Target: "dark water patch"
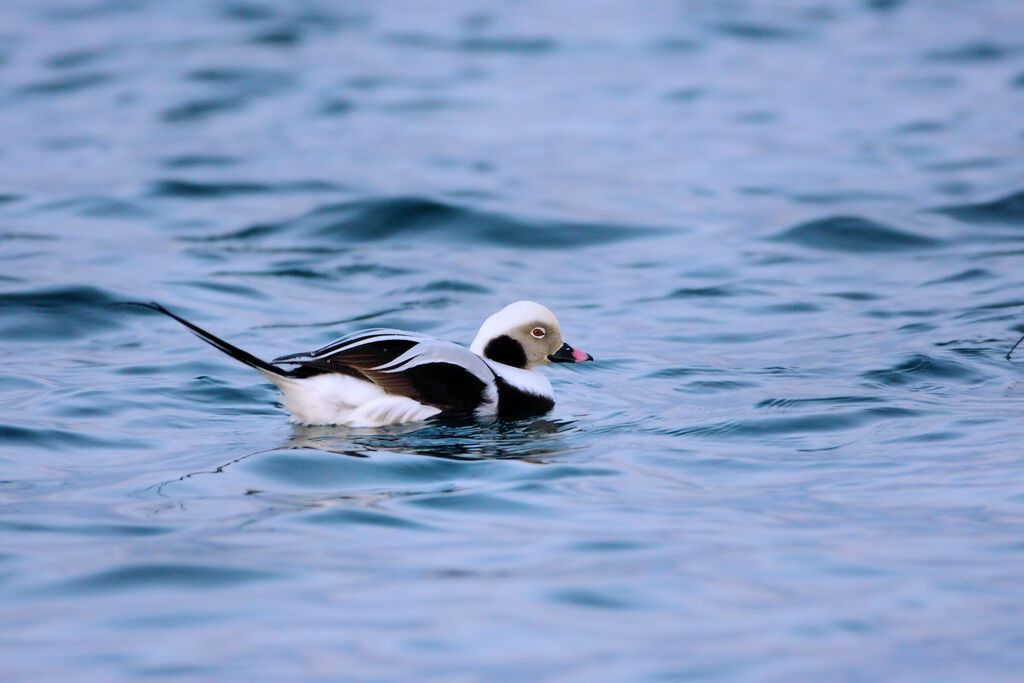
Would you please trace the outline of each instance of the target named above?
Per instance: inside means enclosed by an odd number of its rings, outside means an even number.
[[[919,323],[912,323],[901,326],[897,328],[897,332],[908,333],[919,333],[930,332],[938,328],[938,325],[931,323],[926,323],[923,322]]]
[[[232,182],[205,182],[169,179],[154,182],[150,186],[149,195],[155,197],[185,199],[216,199],[240,195],[261,194],[310,193],[335,192],[342,189],[338,186],[322,181],[297,181],[277,183],[247,182],[242,181]]]
[[[0,192],[0,207],[6,204],[15,202],[22,199],[22,195],[15,194],[11,193],[4,193]]]
[[[827,296],[852,301],[875,301],[884,298],[879,295],[867,292],[833,292],[825,295]]]
[[[936,211],[968,223],[991,223],[1015,225],[1024,225],[1024,191],[1019,191],[987,202],[973,203],[949,206],[936,209]]]
[[[808,302],[787,302],[783,303],[778,303],[761,306],[756,306],[749,308],[753,312],[764,314],[812,313],[820,312],[824,309],[822,306]]]
[[[352,112],[356,107],[355,102],[351,99],[340,97],[333,97],[326,100],[322,103],[319,110],[322,115],[327,116],[341,116]]]
[[[345,86],[354,90],[370,92],[379,90],[395,82],[393,79],[384,76],[366,75],[362,75],[349,78],[344,81]]]
[[[737,113],[731,118],[738,123],[749,124],[767,124],[775,121],[777,116],[774,112],[765,110],[754,110]]]
[[[491,515],[532,517],[544,513],[545,507],[526,502],[523,498],[516,499],[491,493],[472,491],[445,491],[440,493],[423,495],[407,499],[405,502],[412,507],[470,515]]]
[[[101,524],[95,523],[73,524],[48,524],[33,520],[20,520],[7,517],[0,520],[0,529],[12,532],[41,533],[50,534],[63,534],[76,536],[119,537],[153,537],[175,532],[177,527],[142,524]]]
[[[934,309],[901,309],[897,310],[871,310],[865,314],[870,317],[882,319],[900,319],[909,317],[928,318],[936,317],[947,313],[945,309],[940,310]]]
[[[607,539],[587,541],[577,541],[567,544],[566,549],[570,551],[580,551],[590,553],[607,553],[630,552],[644,549],[650,547],[650,543],[633,540],[624,539]]]
[[[221,9],[221,13],[224,18],[234,21],[245,23],[250,23],[264,21],[279,17],[277,10],[266,4],[253,2],[226,2]]]
[[[895,201],[901,199],[898,195],[880,192],[852,190],[805,193],[791,194],[791,198],[795,201],[808,204],[833,204],[849,202],[888,201]]]
[[[47,67],[55,69],[61,69],[76,68],[88,65],[112,54],[111,48],[86,48],[84,49],[76,49],[59,53],[47,58],[44,63]]]
[[[186,75],[186,79],[191,81],[209,84],[219,88],[227,88],[241,96],[256,97],[274,94],[294,86],[296,77],[287,72],[246,68],[224,67],[207,67],[191,71]]]
[[[697,335],[686,340],[702,344],[709,343],[714,344],[718,343],[723,344],[740,344],[753,343],[788,336],[789,332],[786,330],[777,330],[772,332],[729,332],[707,335]]]
[[[40,143],[43,149],[54,151],[63,151],[89,149],[94,150],[102,148],[104,144],[99,138],[89,135],[62,135],[43,138]]]
[[[673,53],[678,52],[682,53],[697,51],[703,47],[702,43],[697,40],[681,37],[668,37],[655,40],[650,43],[650,47],[652,51],[659,52]]]
[[[709,368],[685,367],[676,367],[674,368],[666,368],[647,374],[644,378],[657,379],[670,379],[708,372]]]
[[[40,392],[45,391],[50,388],[46,382],[32,377],[19,374],[0,374],[0,387],[5,392]]]
[[[972,310],[1001,310],[1011,308],[1019,308],[1024,309],[1024,299],[1010,299],[988,304],[978,305],[974,306]]]
[[[917,120],[899,126],[894,129],[895,134],[903,135],[928,134],[944,131],[948,126],[945,123],[933,120]]]
[[[386,104],[381,107],[382,111],[401,114],[421,112],[429,112],[460,108],[466,106],[464,103],[450,98],[438,97],[420,97]]]
[[[939,284],[944,284],[975,281],[991,279],[996,276],[989,270],[977,268],[972,268],[963,270],[951,275],[922,283],[922,286],[929,286]]]
[[[69,418],[88,418],[103,417],[113,415],[125,409],[124,405],[117,402],[108,401],[105,391],[88,389],[79,391],[63,392],[59,401],[54,401],[53,413],[58,417]]]
[[[237,96],[222,96],[216,97],[193,99],[166,109],[161,114],[161,118],[168,123],[189,123],[203,120],[215,115],[239,110],[245,107],[247,103],[244,98]]]
[[[55,584],[38,592],[56,594],[90,594],[116,592],[132,590],[153,590],[157,588],[170,588],[192,590],[221,590],[253,582],[279,578],[279,574],[251,569],[191,564],[137,564],[95,573],[85,577]]]
[[[745,291],[726,285],[693,288],[680,288],[675,290],[668,294],[666,298],[679,298],[683,299],[694,298],[720,298],[731,297],[743,294]]]
[[[677,103],[688,103],[696,101],[704,97],[707,91],[703,88],[699,87],[691,87],[687,88],[679,88],[666,92],[663,97],[665,101]]]
[[[513,54],[526,56],[543,54],[556,50],[560,45],[553,39],[541,36],[530,37],[522,36],[470,36],[462,39],[452,40],[420,32],[389,33],[384,38],[385,42],[409,48],[474,53]]]
[[[58,236],[45,233],[8,232],[0,232],[0,242],[11,241],[53,241],[61,239]]]
[[[927,53],[925,59],[932,62],[961,63],[984,63],[999,60],[1011,54],[1011,49],[991,42],[979,41],[964,44],[948,49],[935,50]]]
[[[186,400],[197,403],[203,403],[224,409],[233,414],[238,412],[238,406],[246,407],[246,412],[250,414],[277,413],[261,406],[257,396],[262,390],[258,388],[237,386],[202,374],[195,381],[180,391],[177,395]]]
[[[191,236],[184,236],[179,239],[188,242],[205,243],[229,241],[236,241],[242,244],[248,250],[254,249],[251,243],[263,237],[274,235],[280,231],[279,226],[271,224],[259,224],[226,233],[215,235]]]
[[[60,22],[75,22],[105,18],[110,18],[139,11],[143,4],[134,0],[98,0],[94,2],[55,4],[51,6],[46,6],[40,11],[40,15],[51,21]]]
[[[473,37],[462,39],[456,46],[458,50],[469,52],[485,52],[524,54],[535,54],[549,52],[558,48],[558,41],[545,37],[534,37],[494,36],[492,37]]]
[[[1024,88],[1024,71],[1012,79],[1011,86],[1015,88]]]
[[[30,83],[20,87],[15,91],[24,95],[58,95],[69,94],[107,84],[112,80],[112,76],[104,73],[86,73]]]
[[[254,301],[267,300],[268,294],[259,289],[242,284],[219,281],[203,280],[187,280],[185,281],[170,281],[164,284],[179,286],[189,287],[219,294],[227,294],[239,297],[243,299],[250,299]]]
[[[117,299],[103,291],[92,287],[63,287],[56,288],[0,293],[0,336],[7,342],[68,340],[94,334],[120,325],[119,312],[113,305]]]
[[[970,355],[984,355],[992,350],[994,346],[998,349],[998,345],[1004,344],[1007,340],[1000,338],[982,338],[978,339],[956,339],[947,341],[935,342],[934,345],[941,348],[946,348],[954,352],[963,353]],[[1020,332],[1024,332],[1024,322],[1012,330]]]
[[[713,285],[709,287],[682,287],[669,293],[665,298],[670,299],[722,299],[732,297],[759,296],[765,292],[749,287],[741,287],[734,285]]]
[[[298,266],[285,266],[259,271],[219,271],[213,274],[219,276],[264,277],[273,277],[292,278],[302,280],[311,280],[334,281],[348,277],[367,275],[382,278],[390,278],[410,274],[416,271],[386,265],[362,263],[338,266],[330,268],[316,269]]]
[[[889,386],[907,386],[928,381],[941,384],[952,382],[959,384],[976,384],[985,381],[986,376],[966,364],[947,359],[922,354],[913,355],[893,367],[865,372],[860,376],[870,381]]]
[[[530,420],[474,419],[452,419],[429,422],[429,426],[410,425],[382,430],[358,430],[358,434],[352,434],[350,443],[339,450],[329,449],[329,451],[352,456],[353,446],[357,446],[359,453],[398,453],[402,456],[401,466],[410,467],[425,461],[453,461],[450,470],[427,470],[425,481],[449,481],[455,477],[481,476],[494,480],[504,472],[516,478],[546,479],[579,476],[599,476],[605,473],[597,468],[572,468],[546,467],[541,470],[524,471],[518,467],[496,466],[499,462],[525,460],[538,462],[549,456],[565,457],[570,447],[560,436],[574,429],[574,422],[542,418]],[[480,469],[468,468],[465,463],[488,464]],[[430,460],[410,456],[428,456]],[[381,466],[392,467],[387,460]]]
[[[331,269],[330,273],[340,276],[371,275],[384,278],[392,277],[410,274],[418,271],[413,269],[379,264],[361,263],[339,266]]]
[[[774,241],[789,242],[820,250],[866,253],[875,253],[912,250],[937,247],[942,243],[938,240],[890,227],[874,221],[855,216],[835,216],[799,224],[772,237]]]
[[[466,293],[473,294],[487,294],[492,292],[492,290],[484,286],[457,280],[438,280],[420,286],[412,287],[402,291],[406,293],[421,293],[444,292]]]
[[[429,531],[435,527],[409,519],[405,517],[391,514],[378,510],[343,508],[334,508],[303,516],[302,521],[311,524],[342,527],[351,526],[362,526],[404,529],[414,531]]]
[[[682,388],[682,392],[696,394],[715,393],[747,388],[758,386],[754,383],[744,381],[724,380],[702,380],[688,383]]]
[[[867,8],[878,11],[889,11],[897,8],[904,4],[905,0],[864,0],[864,3]]]
[[[667,432],[675,436],[694,436],[710,438],[759,438],[767,436],[797,436],[814,433],[826,433],[855,429],[882,420],[917,418],[921,415],[918,411],[896,407],[880,407],[844,412],[830,412],[813,415],[783,416],[768,418],[732,421],[675,429]]]
[[[283,267],[262,271],[219,271],[213,274],[217,276],[256,277],[270,277],[293,278],[303,280],[330,280],[334,278],[328,270],[314,270],[309,268],[293,267]]]
[[[87,196],[61,200],[43,205],[41,209],[48,210],[70,211],[82,217],[113,219],[136,219],[146,217],[149,212],[133,202],[115,198],[99,196]]]
[[[974,169],[999,167],[1005,163],[1001,160],[988,157],[931,163],[923,166],[925,170],[942,173],[957,172]]]
[[[793,40],[802,37],[801,33],[792,30],[781,26],[764,23],[748,22],[722,22],[711,26],[712,30],[726,36],[756,42],[764,42]]]
[[[931,93],[939,91],[947,91],[955,88],[960,84],[960,80],[956,76],[945,74],[947,75],[919,76],[904,76],[895,79],[895,84],[898,88],[914,92],[922,92]]]
[[[960,439],[965,435],[961,432],[944,430],[936,430],[889,440],[885,443],[941,443]]]
[[[103,438],[87,434],[83,432],[52,428],[34,428],[9,424],[0,424],[0,443],[11,445],[30,446],[36,448],[62,452],[71,452],[82,449],[136,449],[145,448],[150,445],[137,439],[125,438]]]
[[[244,230],[201,240],[246,239],[280,234],[309,236],[322,240],[338,240],[342,245],[352,240],[373,242],[388,239],[411,240],[417,239],[440,240],[462,244],[477,243],[540,249],[579,247],[649,236],[661,232],[653,229],[619,227],[612,225],[519,219],[426,199],[401,197],[387,200],[367,200],[326,205],[295,218],[278,223],[253,226]]]
[[[250,44],[281,48],[290,48],[298,46],[305,37],[305,30],[300,26],[293,23],[283,23],[276,26],[254,33],[248,40]]]
[[[552,591],[547,594],[548,599],[557,603],[574,607],[605,610],[622,610],[638,608],[639,604],[635,598],[627,599],[625,593],[613,594],[608,590],[599,591],[592,589],[575,588]]]
[[[234,157],[220,155],[198,154],[188,154],[173,157],[163,160],[162,165],[168,168],[222,167],[236,165],[242,160]]]
[[[768,398],[757,403],[754,408],[784,408],[821,405],[851,405],[877,403],[883,403],[885,399],[875,396],[830,396],[826,397],[796,398]]]

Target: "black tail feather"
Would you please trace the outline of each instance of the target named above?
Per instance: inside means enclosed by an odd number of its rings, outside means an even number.
[[[185,326],[196,336],[233,358],[256,369],[276,375],[283,376],[287,374],[285,371],[219,338],[186,320],[171,312],[156,302],[124,302],[125,304],[143,307],[153,310],[168,316]]]

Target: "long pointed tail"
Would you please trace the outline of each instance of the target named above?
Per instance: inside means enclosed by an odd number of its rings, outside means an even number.
[[[173,313],[154,301],[149,303],[141,302],[125,302],[128,304],[148,308],[169,316],[186,327],[199,338],[235,359],[258,370],[271,380],[275,377],[280,378],[286,375],[285,371],[221,339]]]

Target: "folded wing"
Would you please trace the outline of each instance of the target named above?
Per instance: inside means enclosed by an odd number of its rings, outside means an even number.
[[[470,414],[482,404],[496,401],[493,374],[481,358],[465,347],[413,333],[395,330],[377,329],[352,334],[313,352],[289,355],[275,359],[274,363],[296,365],[293,376],[308,376],[330,372],[359,376],[373,382],[389,394],[408,397],[423,404],[439,408],[445,416]]]

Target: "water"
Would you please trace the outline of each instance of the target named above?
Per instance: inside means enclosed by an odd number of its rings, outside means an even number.
[[[880,680],[1015,680],[1024,664],[1024,356],[1003,357],[1024,330],[1024,20],[1018,2],[905,2],[405,3],[135,2],[3,2],[0,27],[0,658],[5,680],[238,679]],[[269,384],[163,318],[113,303],[154,299],[265,358],[315,347],[356,328],[394,325],[468,343],[484,317],[518,297],[536,299],[557,310],[567,339],[597,357],[594,365],[547,368],[559,401],[551,415],[524,421],[416,425],[379,431],[291,427]]]

